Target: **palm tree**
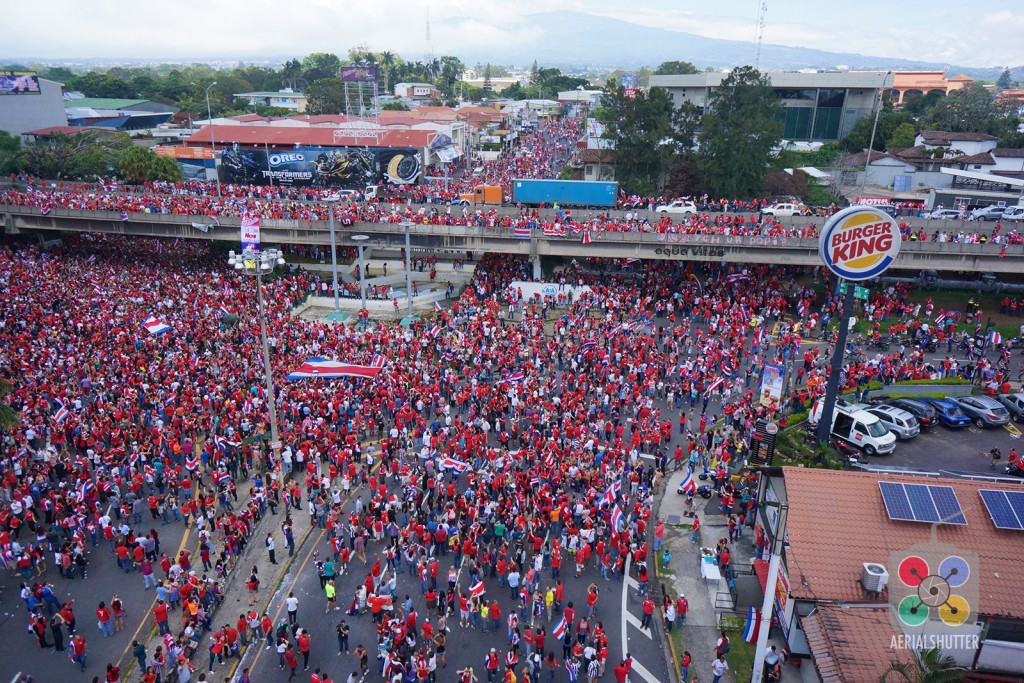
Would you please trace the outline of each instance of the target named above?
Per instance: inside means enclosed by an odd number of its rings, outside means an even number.
[[[390,80],[395,68],[397,61],[395,53],[389,51],[385,51],[381,53],[379,62],[384,79],[384,89],[386,92],[390,92]]]
[[[903,661],[892,661],[889,668],[880,678],[880,683],[887,683],[892,675],[896,676],[895,680],[910,683],[954,683],[962,679],[967,670],[957,665],[953,657],[942,654],[941,649],[936,647],[923,650],[914,657],[913,664],[909,665]]]

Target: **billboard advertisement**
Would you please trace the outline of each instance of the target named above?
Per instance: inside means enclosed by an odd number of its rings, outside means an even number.
[[[422,169],[418,150],[413,148],[301,147],[282,151],[248,150],[234,146],[222,152],[222,173],[224,182],[247,184],[268,184],[272,178],[275,184],[298,186],[333,187],[354,189],[384,183],[406,185],[418,182]]]
[[[11,95],[40,94],[40,86],[38,77],[36,71],[16,71],[4,70],[0,72],[0,95]]]
[[[759,403],[764,406],[769,406],[773,404],[777,406],[781,403],[783,389],[784,367],[779,365],[774,365],[768,364],[764,366],[761,384]]]
[[[340,70],[340,80],[343,82],[361,82],[372,83],[376,81],[376,67],[370,66],[343,66]]]

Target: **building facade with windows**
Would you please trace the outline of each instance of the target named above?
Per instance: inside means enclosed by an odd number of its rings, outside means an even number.
[[[818,142],[835,142],[847,136],[860,118],[871,114],[880,90],[891,88],[893,80],[892,74],[835,72],[815,73],[786,72],[767,72],[775,93],[782,104],[783,139],[789,141]],[[703,109],[712,95],[728,74],[719,72],[684,75],[651,75],[649,81],[650,87],[660,87],[668,90],[676,107],[687,101]]]

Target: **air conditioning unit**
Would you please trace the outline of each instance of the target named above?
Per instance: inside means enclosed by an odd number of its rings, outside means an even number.
[[[862,566],[862,573],[860,582],[864,589],[870,592],[879,593],[885,590],[889,579],[889,575],[886,569],[883,565],[876,563],[864,563]]]

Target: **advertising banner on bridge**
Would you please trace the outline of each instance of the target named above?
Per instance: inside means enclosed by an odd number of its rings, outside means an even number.
[[[252,150],[233,147],[222,152],[222,173],[224,182],[244,184],[269,184],[271,179],[278,185],[350,188],[355,189],[386,182],[399,185],[414,184],[418,182],[422,169],[418,150],[411,148],[302,147],[280,151]]]
[[[247,213],[241,217],[241,242],[243,251],[250,250],[259,251],[260,247],[260,216]]]

